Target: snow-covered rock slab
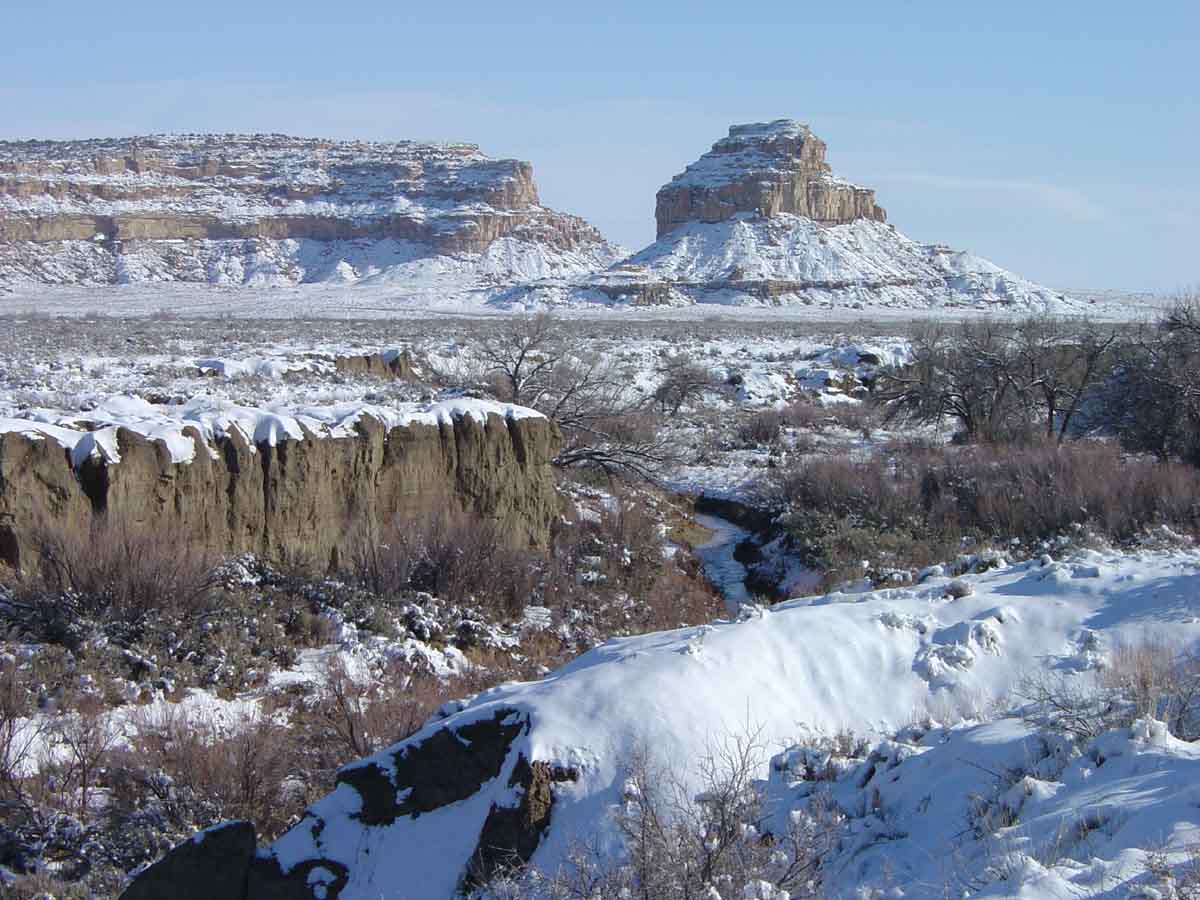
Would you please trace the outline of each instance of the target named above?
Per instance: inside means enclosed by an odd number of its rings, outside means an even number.
[[[424,728],[410,740],[342,770],[337,790],[313,806],[299,824],[259,856],[275,880],[321,867],[348,900],[395,892],[416,900],[452,897],[471,867],[495,852],[509,815],[533,823],[532,841],[506,848],[546,870],[555,869],[576,839],[615,846],[609,813],[621,800],[627,765],[643,750],[687,782],[698,777],[689,766],[729,735],[753,732],[775,749],[792,746],[800,735],[851,729],[861,734],[887,736],[922,718],[980,717],[997,702],[1004,704],[1021,676],[1040,671],[1071,673],[1090,667],[1115,645],[1160,634],[1188,646],[1200,639],[1200,553],[1091,554],[1065,563],[1023,563],[964,578],[972,590],[965,594],[935,574],[918,587],[800,600],[744,615],[739,621],[610,641],[541,681],[496,687]],[[934,751],[907,769],[917,774],[888,793],[910,815],[955,807],[959,782],[978,780],[1023,746],[1024,726],[999,724],[988,730],[948,736],[954,749]],[[1058,789],[1029,788],[1039,813],[1030,840],[1040,841],[1057,812],[1076,800],[1085,806],[1099,801],[1095,785],[1077,762]],[[911,851],[936,861],[952,857],[951,824],[931,821],[937,829],[911,838]],[[1008,883],[1005,896],[1034,896],[1044,874],[1030,865],[1027,889]],[[1148,835],[1143,829],[1098,848],[1112,858]],[[942,885],[896,884],[900,896],[938,896]],[[1161,765],[1129,743],[1130,736],[1112,738],[1129,758]],[[1196,754],[1189,749],[1177,755],[1184,780]],[[1137,801],[1143,805],[1168,801],[1161,791]],[[1071,577],[1082,566],[1096,569],[1089,577]],[[1158,740],[1158,760],[1172,748]]]

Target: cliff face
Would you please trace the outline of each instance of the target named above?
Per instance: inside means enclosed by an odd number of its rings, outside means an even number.
[[[391,244],[375,253],[379,268],[398,255],[394,242],[403,242],[409,255],[479,254],[504,237],[537,245],[547,252],[573,253],[606,246],[597,231],[581,219],[541,207],[529,162],[488,159],[472,144],[338,142],[271,135],[197,135],[63,142],[0,142],[0,244],[0,273],[52,282],[142,280],[237,281],[222,257],[249,257],[265,243],[268,256],[279,256],[278,242]],[[120,257],[148,255],[166,259],[139,280],[140,267],[120,267]],[[283,280],[298,281],[331,269],[297,259]],[[162,243],[180,241],[194,245],[181,250]]]
[[[903,308],[1016,306],[1066,312],[1071,304],[1060,294],[1030,282],[971,253],[911,240],[890,226],[872,191],[834,176],[825,160],[826,145],[804,124],[786,119],[735,126],[705,154],[657,192],[657,241],[585,282],[588,289],[618,302],[634,305],[687,305],[695,303]]]
[[[215,557],[251,551],[271,559],[296,558],[334,567],[396,516],[440,509],[470,511],[502,522],[517,541],[544,545],[559,508],[549,463],[558,446],[558,432],[549,420],[535,416],[516,417],[493,413],[485,416],[445,415],[435,424],[415,422],[391,427],[367,415],[357,419],[352,436],[330,437],[306,433],[303,438],[255,443],[236,427],[211,442],[195,427],[184,427],[180,436],[195,443],[191,461],[179,461],[179,445],[149,438],[127,428],[114,429],[110,454],[66,448],[49,433],[12,428],[0,434],[0,560],[17,567],[35,560],[40,535],[60,533],[86,535],[99,515],[142,532],[166,535],[175,543]]]
[[[766,123],[731,126],[727,137],[716,142],[711,150],[658,191],[656,206],[657,236],[661,238],[685,222],[717,223],[744,211],[770,218],[783,213],[802,216],[824,224],[846,223],[859,219],[885,222],[886,212],[874,202],[874,190],[858,187],[833,176],[825,159],[826,145],[805,125],[787,119]]]

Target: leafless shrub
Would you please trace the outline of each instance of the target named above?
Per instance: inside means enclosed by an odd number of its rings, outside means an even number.
[[[189,546],[181,546],[148,529],[135,525],[123,517],[110,514],[95,521],[88,531],[81,533],[66,529],[42,537],[40,585],[59,594],[55,602],[88,615],[101,614],[133,622],[156,610],[198,610],[206,598],[209,586],[207,578],[212,563]]]
[[[769,446],[777,441],[785,421],[785,416],[783,412],[773,409],[765,409],[753,414],[738,427],[738,439],[743,444],[753,446]]]
[[[528,601],[537,571],[537,554],[518,546],[498,522],[454,510],[448,503],[397,517],[383,530],[378,542],[363,542],[351,564],[357,581],[383,597],[421,589],[457,605],[471,599],[502,615],[516,616]]]
[[[792,815],[782,833],[768,832],[760,784],[754,780],[764,761],[762,744],[753,735],[732,738],[717,745],[699,761],[695,780],[685,780],[643,748],[632,751],[626,759],[622,801],[613,821],[623,840],[624,855],[616,859],[596,843],[575,842],[561,867],[552,872],[511,873],[476,894],[494,900],[536,895],[557,900],[611,900],[697,900],[712,896],[757,897],[807,897],[820,895],[820,863],[833,849],[844,817],[823,793],[815,795],[807,807]]]
[[[1044,673],[1027,676],[1018,684],[1017,695],[1028,704],[1024,714],[1029,721],[1069,735],[1079,741],[1087,741],[1112,728],[1127,727],[1140,718],[1162,721],[1174,736],[1186,740],[1200,738],[1200,664],[1195,655],[1158,638],[1147,638],[1137,643],[1116,645],[1107,664],[1101,671],[1074,674]]]
[[[10,900],[74,900],[96,900],[98,895],[87,885],[67,882],[49,872],[44,871],[28,875],[18,876],[10,886],[6,887],[4,896]]]
[[[287,729],[265,714],[254,713],[231,723],[205,717],[188,717],[185,712],[171,707],[153,716],[146,715],[136,722],[135,750],[137,763],[152,771],[162,771],[177,784],[187,786],[197,820],[210,822],[225,819],[244,819],[254,822],[260,834],[274,835],[280,832],[300,805],[289,801],[288,779],[295,776]]]
[[[1053,536],[1073,534],[1082,526],[1109,540],[1127,541],[1163,524],[1191,535],[1200,532],[1200,479],[1190,467],[1124,458],[1118,449],[1103,443],[1082,442],[1061,446],[1048,445],[1000,450],[988,447],[923,449],[860,460],[841,458],[804,459],[779,474],[776,482],[779,502],[789,510],[784,519],[813,565],[829,571],[849,570],[872,556],[898,568],[922,566],[957,556],[964,535],[978,542],[997,541],[1007,546],[1014,537],[1026,547]]]
[[[1147,637],[1136,643],[1119,643],[1113,648],[1108,665],[1101,672],[1101,682],[1106,689],[1127,701],[1132,718],[1156,719],[1165,723],[1173,735],[1183,740],[1193,741],[1200,737],[1200,661],[1194,653],[1160,637]]]
[[[838,403],[822,409],[827,421],[849,431],[857,432],[865,439],[869,439],[878,425],[880,416],[878,406],[865,402],[859,403]]]
[[[1157,889],[1156,894],[1145,894],[1144,896],[1159,896],[1176,900],[1200,900],[1200,847],[1191,846],[1184,851],[1184,860],[1177,864],[1172,864],[1169,852],[1163,847],[1155,847],[1145,850],[1145,861],[1148,886]]]
[[[299,736],[298,753],[314,762],[319,774],[327,780],[338,767],[406,738],[420,729],[436,710],[450,700],[472,696],[508,675],[479,669],[443,678],[397,664],[377,677],[355,680],[336,656],[327,666],[315,696],[301,703],[293,714],[294,739]]]
[[[0,808],[7,816],[30,811],[30,803],[23,783],[29,766],[33,762],[34,752],[41,740],[45,723],[30,716],[33,710],[30,694],[22,680],[18,678],[15,664],[0,661]]]
[[[783,422],[789,428],[818,432],[822,431],[830,425],[833,419],[830,410],[814,402],[802,399],[788,405],[781,410]]]
[[[91,794],[96,785],[97,776],[106,764],[111,753],[121,736],[109,713],[97,697],[87,697],[75,710],[58,716],[51,724],[51,733],[54,743],[63,750],[64,763],[56,767],[60,788],[67,797],[76,796],[78,813],[82,816],[89,814]]]
[[[678,354],[667,359],[660,368],[661,379],[654,396],[662,412],[672,417],[677,416],[682,406],[701,400],[708,393],[723,391],[724,386],[711,370],[695,362],[685,354]]]

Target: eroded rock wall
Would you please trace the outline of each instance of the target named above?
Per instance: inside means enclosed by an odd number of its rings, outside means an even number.
[[[788,119],[767,123],[731,126],[728,136],[716,142],[710,151],[659,190],[656,200],[656,217],[659,239],[685,222],[719,223],[739,213],[753,213],[770,218],[783,213],[802,216],[824,224],[840,224],[863,218],[883,222],[887,213],[875,203],[874,191],[834,177],[825,159],[826,145],[806,126]]]
[[[196,253],[171,254],[170,241],[201,245],[219,257],[253,256],[258,243],[300,242],[380,244],[373,258],[377,269],[403,256],[479,254],[503,237],[541,246],[552,255],[607,250],[601,235],[585,221],[541,206],[530,163],[511,159],[490,159],[472,144],[377,143],[296,138],[280,135],[162,135],[114,140],[0,142],[0,279],[90,283],[121,280],[115,259],[159,252],[168,258],[150,280],[211,281],[218,275],[171,259]],[[312,272],[277,273],[284,281],[318,277]]]
[[[193,430],[196,452],[192,462],[173,462],[168,446],[123,428],[116,433],[121,462],[108,464],[96,455],[73,468],[69,452],[50,440],[14,432],[0,433],[0,559],[16,568],[31,565],[46,534],[84,537],[99,519],[144,533],[155,533],[180,546],[215,558],[250,551],[270,559],[297,559],[334,567],[396,517],[446,509],[472,512],[501,522],[517,541],[544,546],[559,508],[550,463],[560,440],[552,422],[536,417],[509,419],[492,414],[482,423],[466,415],[438,425],[411,425],[389,429],[370,417],[360,419],[355,437],[314,437],[253,446],[236,430],[210,446]]]

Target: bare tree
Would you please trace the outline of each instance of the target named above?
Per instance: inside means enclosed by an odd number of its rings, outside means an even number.
[[[1163,460],[1175,458],[1200,467],[1200,298],[1184,297],[1153,327],[1144,328],[1123,346],[1115,368],[1101,395],[1104,416],[1128,450],[1150,453]]]
[[[1020,403],[1021,390],[1013,371],[1013,343],[1010,331],[991,319],[975,323],[963,323],[951,333],[941,323],[917,329],[913,337],[914,359],[908,367],[884,369],[877,380],[876,397],[886,408],[888,420],[902,418],[935,425],[947,419],[956,420],[966,441],[995,440],[1019,422],[1024,413]]]
[[[478,354],[500,382],[499,395],[507,402],[539,409],[552,381],[555,370],[566,356],[568,348],[567,336],[560,322],[547,312],[534,315],[505,317],[498,324],[491,323],[475,335]]]
[[[655,392],[655,398],[663,412],[672,417],[676,416],[685,404],[701,399],[705,393],[716,390],[721,386],[711,370],[695,362],[687,354],[680,354],[669,357],[660,368],[661,381]]]
[[[948,418],[957,422],[966,441],[1003,441],[1028,437],[1040,427],[1046,438],[1062,443],[1076,423],[1082,403],[1101,384],[1110,367],[1118,332],[1101,329],[1088,321],[1068,321],[1045,316],[1027,318],[1013,327],[989,320],[963,324],[952,332],[939,325],[918,330],[914,338],[914,362],[907,367],[885,369],[877,383],[876,398],[888,408],[888,418],[906,418],[924,423],[936,423]]]
[[[1076,420],[1080,407],[1088,393],[1100,385],[1109,368],[1111,351],[1117,341],[1117,329],[1102,329],[1087,320],[1069,321],[1046,316],[1028,318],[1017,326],[1011,364],[1016,387],[1031,407],[1040,406],[1047,438],[1062,443]]]
[[[553,463],[562,468],[593,468],[608,474],[631,473],[654,481],[660,468],[675,457],[674,448],[648,413],[647,400],[630,389],[631,375],[617,360],[595,353],[575,351],[566,326],[548,313],[512,318],[492,323],[477,335],[479,352],[496,384],[497,395],[503,400],[535,408],[553,420],[563,433],[563,446]]]

